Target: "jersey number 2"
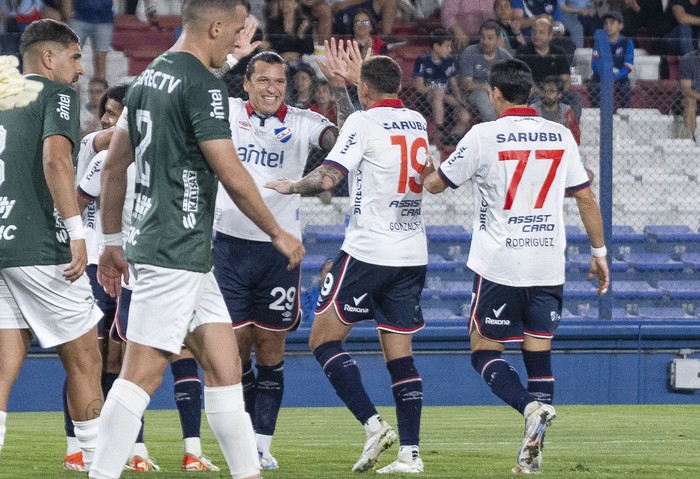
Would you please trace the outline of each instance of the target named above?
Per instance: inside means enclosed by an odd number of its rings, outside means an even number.
[[[417,181],[413,175],[409,176],[408,169],[408,160],[410,152],[410,167],[419,175],[423,172],[426,166],[418,161],[418,153],[421,148],[425,150],[426,159],[428,155],[428,148],[427,141],[422,137],[416,138],[410,146],[410,151],[407,142],[406,136],[402,135],[396,135],[390,137],[392,145],[400,146],[401,162],[400,175],[397,189],[397,193],[402,194],[406,193],[407,186],[413,193],[421,193],[423,189],[423,185]]]
[[[518,161],[516,167],[507,189],[504,210],[511,210],[519,184],[521,180],[528,161],[531,155],[531,150],[509,150],[498,152],[498,161]],[[552,161],[549,169],[536,200],[534,207],[536,209],[542,208],[563,156],[564,150],[535,150],[535,160],[548,160]]]

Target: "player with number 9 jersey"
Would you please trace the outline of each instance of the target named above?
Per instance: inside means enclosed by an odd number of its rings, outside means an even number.
[[[131,85],[125,98],[128,126],[119,121],[123,128],[128,128],[131,142],[135,149],[136,185],[132,224],[127,238],[126,255],[129,261],[198,272],[209,272],[212,266],[210,244],[217,184],[217,178],[202,154],[198,143],[210,140],[230,139],[225,84],[217,79],[191,54],[184,52],[166,52],[153,62]]]
[[[342,249],[354,258],[367,263],[388,266],[418,266],[427,264],[427,245],[424,225],[421,212],[423,186],[418,179],[428,160],[427,122],[418,112],[405,108],[400,100],[387,99],[377,102],[368,110],[355,112],[346,120],[335,146],[324,161],[324,165],[330,166],[349,176],[350,216]]]
[[[559,285],[564,282],[564,257],[566,242],[563,208],[566,193],[591,186],[587,174],[581,163],[577,145],[570,131],[565,126],[540,118],[535,110],[528,108],[512,108],[502,113],[499,119],[474,126],[459,143],[455,151],[439,168],[438,174],[450,187],[455,188],[472,178],[474,189],[474,209],[480,213],[474,215],[472,244],[467,264],[472,270],[490,281],[509,286],[544,286]]]

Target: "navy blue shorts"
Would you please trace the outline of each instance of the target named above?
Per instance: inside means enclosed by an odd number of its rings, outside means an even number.
[[[301,311],[299,295],[301,271],[300,267],[287,271],[288,260],[284,255],[275,249],[272,243],[240,239],[216,232],[213,243],[213,252],[214,274],[224,298],[234,329],[251,324],[265,329],[279,331],[294,331],[300,324]]]
[[[114,312],[117,308],[117,301],[106,293],[103,288],[97,281],[97,265],[93,264],[89,264],[86,269],[93,295],[95,299],[95,303],[103,313],[103,316],[100,320],[97,326],[98,337],[102,340],[109,332],[113,323]]]
[[[470,333],[475,326],[480,336],[492,341],[501,342],[519,342],[523,340],[524,335],[545,339],[551,339],[559,324],[562,308],[563,285],[551,286],[515,287],[498,284],[487,280],[475,274],[473,286],[471,310],[469,318]]]
[[[127,341],[127,330],[129,315],[129,310],[132,294],[132,290],[122,287],[120,296],[117,302],[117,314],[115,315],[114,322],[111,328],[109,338],[117,342]]]
[[[323,282],[316,313],[321,313],[332,306],[342,322],[349,325],[361,321],[375,319],[378,329],[401,333],[412,333],[421,329],[425,325],[419,302],[426,276],[426,266],[393,267],[369,264],[358,260],[341,251]]]

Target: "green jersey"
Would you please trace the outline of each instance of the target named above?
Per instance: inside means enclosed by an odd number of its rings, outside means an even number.
[[[69,139],[73,145],[73,161],[76,155],[79,142],[79,97],[73,89],[39,76],[32,76],[33,80],[43,83],[44,87],[37,99],[26,107],[0,111],[0,268],[17,266],[46,265],[69,263],[71,259],[69,238],[62,221],[59,217],[47,185],[42,162],[43,142],[48,136],[61,135]]]
[[[200,142],[218,139],[231,139],[231,133],[228,121],[228,103],[225,85],[211,74],[197,58],[185,52],[166,52],[152,62],[130,86],[124,102],[128,112],[129,137],[135,150],[136,184],[132,223],[127,236],[126,255],[129,261],[176,269],[204,272],[211,270],[211,241],[214,207],[218,180],[199,147]]]

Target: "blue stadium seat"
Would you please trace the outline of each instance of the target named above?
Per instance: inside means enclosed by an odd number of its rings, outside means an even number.
[[[577,270],[580,272],[587,273],[590,267],[591,255],[590,253],[580,253],[576,254],[570,255],[567,261],[570,266],[572,272]],[[627,262],[613,257],[610,267],[612,273],[620,273],[628,271],[629,266]]]
[[[566,225],[566,229],[567,251],[573,254],[583,253],[589,250],[589,242],[587,234],[579,227],[575,225]]]
[[[658,288],[666,293],[670,299],[690,299],[695,300],[700,299],[700,281],[686,280],[660,280],[658,283]]]
[[[343,241],[345,232],[345,227],[342,225],[308,225],[304,230],[303,235],[305,240],[312,241],[312,240],[321,241]]]
[[[614,307],[613,306],[611,320],[631,319],[638,318],[638,316],[630,314],[625,307]],[[581,310],[581,316],[577,316],[579,317],[591,319],[599,319],[599,311],[597,307],[589,307]]]
[[[700,252],[700,233],[692,231],[688,226],[682,225],[649,225],[644,228],[644,232],[648,234],[650,240],[656,243],[656,251],[669,253],[676,258],[681,254],[687,252]]]
[[[689,319],[696,319],[696,317],[687,313],[682,307],[671,307],[665,306],[659,307],[648,306],[644,307],[639,307],[636,314],[641,318],[662,320]]]
[[[593,298],[597,297],[596,290],[593,285],[590,281],[566,281],[564,284],[564,298]]]
[[[458,255],[466,253],[469,249],[469,245],[471,240],[471,232],[467,231],[464,227],[457,225],[427,225],[426,231],[428,242],[428,248],[430,252],[441,255],[446,258],[454,258]]]
[[[431,253],[428,256],[428,263],[427,267],[428,271],[455,271],[458,265],[456,261],[452,260],[445,259],[442,255]]]
[[[691,269],[696,272],[700,272],[700,253],[685,253],[680,256],[680,260],[684,265],[687,269]]]
[[[648,240],[647,234],[636,232],[633,227],[625,225],[612,225],[613,256],[619,257],[625,254],[633,252],[640,252],[644,251]]]
[[[621,258],[638,272],[666,272],[681,273],[684,269],[683,263],[672,259],[670,255],[665,253],[628,253]]]
[[[472,287],[472,283],[468,281],[443,281],[440,286],[439,295],[441,299],[454,299],[467,300],[471,298]]]
[[[447,308],[425,308],[422,310],[423,316],[425,321],[444,320],[465,320],[465,317],[457,315],[451,309]]]
[[[647,282],[640,280],[621,280],[612,282],[612,290],[614,298],[616,299],[635,300],[658,300],[663,298],[665,292],[660,288],[656,288]]]
[[[322,254],[307,254],[303,259],[301,265],[301,269],[305,272],[309,272],[318,273],[323,263],[327,258],[327,256]]]

